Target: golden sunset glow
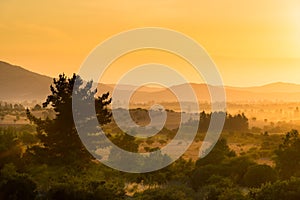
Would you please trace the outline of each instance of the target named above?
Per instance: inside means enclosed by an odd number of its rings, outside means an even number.
[[[68,0],[42,1],[30,0],[26,1],[4,0],[0,2],[0,59],[26,68],[33,71],[54,77],[63,72],[70,74],[77,71],[88,54],[100,43],[107,38],[126,30],[145,27],[162,27],[178,31],[194,39],[205,48],[217,65],[226,85],[249,86],[281,81],[285,82],[300,83],[300,2],[296,0],[281,1],[277,0],[253,1],[239,1],[235,0],[221,1],[180,1],[176,0],[148,1],[135,0],[129,1],[90,1]],[[118,76],[125,70],[126,66],[147,63],[153,59],[157,62],[161,61],[177,69],[183,69],[184,62],[164,53],[143,52],[145,53],[135,53],[117,61],[109,70],[112,75],[111,79],[104,77],[104,81],[110,83],[115,82]],[[190,72],[185,72],[190,80],[194,82],[202,82]]]

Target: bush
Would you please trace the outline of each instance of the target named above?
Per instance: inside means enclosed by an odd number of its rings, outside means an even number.
[[[285,138],[283,138],[283,142],[275,152],[276,156],[275,160],[276,162],[276,169],[278,170],[279,174],[282,179],[288,179],[292,176],[296,176],[300,177],[300,167],[299,169],[300,163],[300,155],[299,157],[300,151],[300,139],[299,132],[296,130],[291,130],[290,132],[286,133]]]
[[[252,190],[249,195],[250,199],[261,200],[299,200],[300,198],[300,179],[298,178],[291,178],[291,179],[284,181],[278,181],[272,184],[267,184],[256,190]]]
[[[274,169],[267,165],[256,165],[249,167],[244,177],[244,184],[249,187],[259,187],[263,184],[268,182],[272,182],[276,181],[277,177],[277,175]]]
[[[193,190],[183,185],[171,185],[173,186],[169,186],[162,188],[158,188],[145,190],[143,193],[135,194],[133,198],[133,199],[140,200],[151,200],[155,199],[164,200],[190,200],[194,199],[193,196],[194,193]]]
[[[94,181],[92,182],[84,183],[80,184],[76,183],[57,183],[48,191],[46,200],[47,199],[52,200],[62,200],[66,199],[79,200],[91,199],[96,200],[115,200],[122,199],[126,196],[125,195],[123,191],[119,191],[117,185],[109,184],[104,181]]]
[[[0,183],[0,199],[11,200],[15,200],[19,199],[26,200],[31,200],[35,198],[36,196],[36,185],[27,174],[21,174],[16,172],[13,164],[8,164],[4,166],[5,167],[1,170]]]
[[[195,199],[222,199],[222,200],[233,199],[238,200],[245,199],[240,190],[229,178],[226,178],[219,176],[212,175],[205,185],[198,189],[198,190],[195,196]]]

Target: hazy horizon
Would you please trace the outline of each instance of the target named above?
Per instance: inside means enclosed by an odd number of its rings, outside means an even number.
[[[260,87],[275,84],[283,84],[300,85],[300,83],[295,82],[291,82],[276,80],[272,81],[274,82],[267,82],[255,85],[256,84],[242,85],[228,85],[224,84],[223,86],[228,87],[245,88]],[[33,71],[25,66],[22,66],[16,63],[12,63],[6,60],[0,59],[0,62],[2,62],[15,66],[20,67],[31,72],[36,73],[40,75],[45,76],[52,78],[57,78],[59,74],[63,74],[63,73],[70,77],[73,73],[77,73],[78,72],[73,72],[70,74],[63,72],[63,71],[54,76],[53,76],[50,74],[44,74],[37,71]],[[114,82],[99,82],[97,83],[108,85],[114,85],[118,83]],[[149,84],[151,85],[147,85],[147,87],[159,88],[163,88],[162,86],[154,84]],[[208,84],[203,81],[204,82],[188,82],[191,84]],[[184,82],[180,83],[176,83],[168,86],[174,86],[178,85],[185,84]],[[139,86],[138,84],[124,84],[126,85]],[[211,85],[214,86],[219,86],[217,85]]]

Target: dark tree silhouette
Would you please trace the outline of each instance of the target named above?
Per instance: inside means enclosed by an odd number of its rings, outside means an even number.
[[[223,130],[226,131],[247,131],[249,128],[248,118],[243,114],[245,113],[234,115],[233,115],[221,112],[209,113],[205,113],[205,111],[204,111],[200,113],[200,119],[199,121],[198,132],[207,132],[208,128],[209,128],[210,122],[211,119],[213,114],[216,116],[221,116],[226,114],[225,122],[224,125]],[[195,123],[195,121],[191,121],[190,120],[189,125],[197,125],[191,123]]]
[[[33,108],[32,110],[37,111],[41,110],[42,108],[42,106],[38,104],[36,104]]]
[[[272,183],[276,181],[277,179],[277,175],[275,170],[271,167],[267,165],[254,165],[250,167],[249,167],[247,171],[244,176],[244,182],[246,186],[250,187],[254,187],[258,188],[261,187],[262,184],[264,184],[268,182]]]
[[[230,149],[225,138],[220,138],[215,145],[211,151],[203,158],[197,160],[196,165],[197,166],[202,166],[206,165],[211,164],[217,165],[221,163],[225,158],[232,157],[236,156],[234,151]]]
[[[36,117],[27,109],[27,118],[36,125],[37,133],[37,137],[39,138],[41,145],[37,145],[31,148],[27,151],[28,155],[33,154],[37,157],[39,161],[50,164],[65,163],[63,164],[86,163],[91,160],[91,156],[82,143],[75,127],[72,111],[72,94],[76,78],[80,84],[76,85],[77,92],[83,97],[81,101],[92,99],[95,103],[97,117],[100,125],[106,124],[110,122],[111,114],[107,107],[111,103],[111,99],[109,97],[109,93],[104,94],[100,97],[95,98],[96,90],[92,91],[92,81],[88,82],[84,85],[82,79],[74,74],[71,78],[67,78],[63,73],[58,79],[54,79],[53,83],[50,87],[51,91],[51,95],[48,96],[45,103],[43,103],[43,107],[51,106],[56,113],[56,117],[52,120],[48,118],[44,120]]]
[[[281,178],[286,179],[290,178],[292,176],[296,176],[300,177],[300,168],[299,170],[300,162],[300,139],[299,132],[296,130],[291,130],[290,132],[286,133],[285,138],[283,138],[283,142],[279,147],[279,149],[275,151],[276,157],[275,159],[276,163],[276,168],[278,171]]]
[[[249,124],[248,123],[248,118],[242,113],[243,114],[238,114],[233,116],[229,114],[229,115],[227,114],[226,120],[224,126],[224,130],[231,131],[247,131],[248,129]]]

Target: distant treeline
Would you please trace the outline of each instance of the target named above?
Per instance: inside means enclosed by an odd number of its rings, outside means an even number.
[[[0,112],[3,111],[25,111],[25,107],[21,104],[16,103],[14,104],[5,102],[1,102],[0,100]]]
[[[198,132],[206,132],[208,129],[211,119],[212,115],[226,116],[225,119],[225,121],[223,131],[247,131],[249,127],[248,118],[243,114],[245,113],[233,115],[226,113],[223,112],[207,113],[204,111],[200,113],[200,119],[198,128]],[[197,121],[193,120],[191,120],[186,124],[195,125],[193,124]]]

